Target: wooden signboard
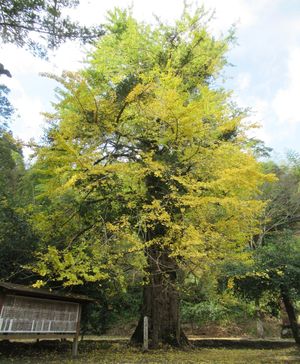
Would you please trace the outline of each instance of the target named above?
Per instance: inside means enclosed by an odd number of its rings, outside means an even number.
[[[78,340],[80,329],[81,304],[93,301],[85,297],[76,295],[63,295],[56,292],[52,292],[4,282],[0,282],[0,339],[33,338],[73,338],[73,356],[77,356],[78,346]]]

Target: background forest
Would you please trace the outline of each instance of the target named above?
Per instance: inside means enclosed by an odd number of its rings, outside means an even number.
[[[192,14],[187,7],[174,27],[157,22],[157,27],[151,27],[135,20],[129,11],[114,10],[109,13],[107,23],[101,28],[81,28],[69,20],[51,23],[48,19],[61,19],[60,8],[71,2],[55,1],[56,7],[34,8],[31,3],[14,1],[14,7],[4,1],[1,10],[0,32],[3,42],[12,42],[29,49],[41,57],[66,39],[80,38],[84,42],[97,40],[81,71],[48,76],[58,82],[57,94],[59,99],[52,114],[45,115],[48,124],[42,143],[32,143],[32,160],[25,164],[22,152],[22,141],[16,140],[10,129],[10,121],[16,111],[9,100],[9,88],[0,84],[0,280],[81,293],[96,299],[97,304],[86,308],[83,324],[83,333],[101,334],[115,330],[133,334],[132,341],[141,341],[141,319],[145,314],[151,318],[150,336],[154,345],[162,341],[181,345],[186,339],[184,332],[211,335],[277,335],[284,310],[288,316],[295,341],[300,342],[297,321],[297,306],[300,290],[300,243],[298,235],[298,224],[300,216],[300,156],[290,152],[282,163],[269,160],[269,149],[260,141],[249,137],[249,129],[255,126],[246,122],[247,110],[242,109],[232,101],[230,92],[216,85],[216,81],[227,62],[226,53],[234,37],[231,33],[217,40],[208,31],[206,12],[201,8]],[[32,31],[48,35],[46,48],[29,38]],[[12,75],[2,66],[0,78]]]

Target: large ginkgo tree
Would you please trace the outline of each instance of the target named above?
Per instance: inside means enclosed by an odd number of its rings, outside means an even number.
[[[204,12],[201,8],[192,15],[186,10],[173,27],[163,24],[152,26],[137,22],[128,12],[117,10],[109,13],[106,32],[87,59],[86,67],[75,73],[65,72],[61,77],[53,76],[61,85],[54,113],[47,116],[49,125],[44,144],[38,150],[32,171],[35,181],[35,203],[31,208],[32,219],[42,240],[39,260],[34,269],[41,274],[41,281],[56,280],[65,285],[75,285],[90,281],[115,280],[124,285],[129,274],[142,280],[143,298],[140,320],[132,337],[135,342],[142,342],[143,316],[149,316],[149,335],[153,348],[163,341],[177,346],[186,343],[186,338],[180,327],[179,311],[180,285],[186,273],[201,270],[214,259],[222,259],[224,255],[241,253],[253,235],[258,233],[258,219],[264,203],[257,199],[259,187],[268,177],[262,172],[249,147],[243,122],[244,113],[230,101],[230,94],[217,85],[217,77],[226,63],[225,54],[232,36],[216,40],[207,29]]]

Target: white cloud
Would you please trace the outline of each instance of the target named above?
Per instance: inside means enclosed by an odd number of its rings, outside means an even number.
[[[172,22],[180,16],[182,12],[184,4],[184,0],[134,0],[115,0],[108,2],[97,0],[91,0],[89,1],[82,1],[79,7],[67,12],[68,14],[81,23],[90,24],[99,24],[105,22],[107,11],[111,10],[115,7],[125,8],[130,7],[133,3],[133,15],[139,19],[148,22],[154,22],[153,14],[159,16],[162,21]],[[232,25],[237,23],[241,28],[253,25],[259,17],[261,12],[265,10],[270,5],[279,0],[262,0],[258,1],[240,0],[203,0],[193,2],[194,9],[198,5],[204,4],[206,10],[211,11],[216,10],[215,18],[211,26],[214,31],[223,32],[230,28]]]
[[[21,94],[23,95],[14,101],[14,105],[16,106],[18,114],[20,114],[20,118],[19,118],[13,123],[13,127],[17,134],[23,141],[27,142],[33,137],[37,139],[41,136],[41,132],[42,120],[41,114],[44,108],[42,101],[39,98],[26,96],[26,94]]]
[[[183,0],[150,0],[152,1],[144,0],[138,0],[134,1],[130,0],[113,0],[108,2],[97,0],[91,0],[87,2],[83,0],[77,9],[76,8],[68,12],[72,17],[82,23],[89,24],[98,24],[106,21],[107,11],[111,10],[115,7],[123,8],[129,8],[133,3],[133,15],[140,20],[149,22],[153,20],[153,14],[160,16],[162,20],[169,21],[179,17],[183,8]]]
[[[67,42],[54,52],[49,52],[47,61],[33,56],[30,52],[11,44],[1,46],[1,62],[12,74],[14,79],[24,75],[28,76],[31,74],[37,75],[44,72],[59,74],[64,70],[75,70],[81,67],[81,61],[84,56],[84,48],[75,42]]]
[[[251,75],[248,73],[245,72],[243,73],[238,74],[237,79],[237,87],[238,91],[243,91],[248,88],[251,82]]]
[[[203,0],[203,5],[204,3],[206,9],[210,9],[215,10],[215,19],[212,25],[212,30],[218,33],[223,32],[230,28],[233,24],[238,26],[238,30],[243,29],[256,25],[254,24],[260,19],[263,12],[267,10],[271,3],[273,6],[280,0],[262,0],[258,1],[240,0]]]
[[[20,116],[13,120],[12,127],[16,135],[24,141],[26,142],[33,137],[38,139],[41,135],[41,127],[42,121],[41,112],[43,111],[44,107],[42,100],[38,97],[30,95],[22,85],[16,78],[11,78],[6,84],[11,90],[10,99],[13,105],[16,109],[17,115]]]
[[[216,11],[214,25],[219,31],[223,31],[229,28],[233,24],[237,23],[241,26],[247,26],[251,25],[255,21],[255,17],[253,12],[249,5],[249,2],[241,0],[229,0],[225,1],[215,0],[205,0],[204,3],[206,7],[213,10],[215,9]]]
[[[13,76],[35,72],[40,72],[38,71],[47,66],[47,62],[44,61],[38,58],[34,57],[28,52],[13,45],[9,44],[1,47],[1,62],[6,68],[10,70]]]
[[[291,124],[300,123],[300,113],[299,109],[300,97],[300,48],[294,48],[290,50],[287,63],[287,83],[285,87],[278,90],[273,100],[272,105],[278,119],[281,123]]]
[[[74,71],[82,68],[82,61],[85,57],[86,52],[84,47],[76,42],[68,42],[63,45],[54,53],[50,54],[51,72],[57,74],[61,74],[62,70]]]
[[[12,121],[11,127],[15,136],[27,143],[32,137],[37,140],[42,136],[43,132],[42,128],[45,124],[42,112],[51,110],[50,102],[54,100],[54,93],[53,89],[56,85],[56,83],[38,75],[45,72],[59,74],[64,70],[75,70],[81,67],[81,61],[83,57],[82,51],[76,43],[71,44],[67,43],[60,48],[55,54],[49,53],[49,61],[42,60],[36,57],[32,56],[29,52],[12,45],[8,45],[2,46],[1,58],[0,62],[4,64],[5,68],[9,69],[12,74],[12,78],[1,76],[1,82],[9,87],[10,91],[9,98],[16,111],[19,116]]]
[[[248,136],[256,138],[264,141],[268,145],[271,143],[272,137],[267,131],[268,121],[270,120],[269,116],[270,104],[265,100],[257,98],[253,98],[251,103],[252,107],[249,117],[245,120],[258,126],[248,131]]]

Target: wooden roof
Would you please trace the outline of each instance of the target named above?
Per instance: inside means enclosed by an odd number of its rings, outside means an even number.
[[[65,301],[80,303],[87,303],[95,301],[88,297],[83,295],[63,293],[64,292],[50,290],[43,288],[44,289],[39,288],[35,288],[28,286],[17,284],[6,282],[0,282],[0,291],[7,293],[18,295],[41,298]]]

